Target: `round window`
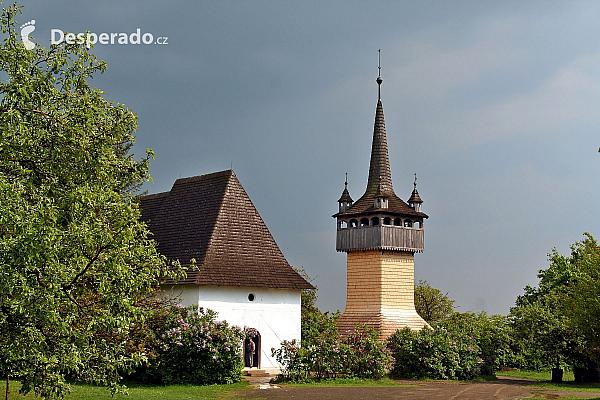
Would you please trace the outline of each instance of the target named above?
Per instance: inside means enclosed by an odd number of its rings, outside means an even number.
[[[255,299],[255,295],[252,293],[251,292],[248,296],[248,300],[250,301],[254,301]]]

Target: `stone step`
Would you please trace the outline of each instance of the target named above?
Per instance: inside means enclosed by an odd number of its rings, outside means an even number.
[[[259,377],[268,377],[271,375],[270,374],[263,370],[255,369],[257,370],[244,370],[243,373],[244,376]]]

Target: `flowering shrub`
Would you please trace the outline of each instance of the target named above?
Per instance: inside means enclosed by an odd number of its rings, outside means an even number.
[[[379,335],[374,329],[360,326],[341,337],[335,329],[327,329],[305,347],[300,347],[298,342],[294,340],[290,342],[284,341],[279,349],[272,349],[272,353],[281,367],[282,373],[280,377],[285,380],[306,380],[313,375],[317,379],[358,377],[359,378],[381,378],[393,366],[393,359],[391,353],[379,339]]]
[[[466,380],[485,375],[493,375],[512,355],[510,348],[510,337],[505,317],[489,317],[485,314],[455,313],[440,323],[435,330],[425,328],[420,331],[412,331],[408,328],[398,331],[390,337],[386,343],[379,342],[379,334],[372,329],[360,326],[341,337],[337,332],[334,324],[320,326],[321,333],[300,347],[296,341],[284,341],[280,349],[271,349],[282,369],[281,378],[285,380],[303,380],[313,377],[320,379],[348,377],[380,378],[386,373],[391,371],[392,375],[408,378],[452,379]]]
[[[290,341],[283,340],[279,349],[272,348],[272,355],[281,367],[281,373],[278,377],[283,380],[288,380],[299,381],[308,378],[310,374],[310,357],[307,353],[306,348],[302,348],[299,343],[294,339]]]
[[[349,377],[374,378],[378,379],[384,376],[394,365],[394,360],[389,349],[386,347],[385,343],[379,340],[379,333],[372,328],[368,328],[364,326],[359,326],[344,337],[342,341],[347,347],[346,371],[350,372]]]
[[[230,383],[240,381],[243,367],[242,352],[242,342],[248,331],[221,321],[216,321],[217,313],[213,311],[195,307],[182,308],[178,307],[173,307],[166,310],[167,314],[163,316],[164,325],[156,327],[155,357],[151,359],[138,375],[145,381],[164,384],[187,383],[199,384]]]
[[[352,372],[348,369],[349,355],[350,350],[345,339],[338,334],[336,326],[325,326],[318,337],[313,338],[312,342],[306,346],[306,350],[310,357],[310,368],[314,373],[317,379],[352,376]]]
[[[252,339],[259,334],[258,330],[254,328],[252,328],[245,326],[243,330],[244,335],[244,339]]]
[[[514,341],[512,337],[512,332],[506,317],[499,315],[489,316],[484,312],[478,314],[468,313],[456,313],[444,323],[449,326],[452,321],[461,320],[469,326],[473,327],[475,339],[481,350],[481,356],[483,360],[481,367],[481,375],[492,375],[503,366],[514,366],[516,362],[516,356],[510,348]]]

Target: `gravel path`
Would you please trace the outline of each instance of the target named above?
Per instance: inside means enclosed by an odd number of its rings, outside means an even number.
[[[544,391],[530,386],[534,382],[524,380],[503,378],[496,381],[472,383],[459,382],[425,382],[405,381],[401,382],[413,386],[407,387],[309,387],[257,389],[243,394],[244,399],[267,399],[271,400],[296,399],[303,400],[307,399],[332,400],[394,399],[411,400],[436,399],[483,400],[487,399],[500,400],[516,400],[530,397],[536,394],[544,394],[539,398],[556,399],[570,395],[577,395],[593,397],[600,397],[600,393],[580,393]]]

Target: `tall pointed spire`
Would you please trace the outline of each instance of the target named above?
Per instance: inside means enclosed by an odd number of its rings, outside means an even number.
[[[376,109],[373,137],[369,174],[367,186],[365,193],[376,192],[381,184],[381,191],[389,195],[393,193],[393,190],[386,133],[383,109],[381,98],[381,87],[382,79],[380,75],[376,80],[379,86],[378,95],[378,101]],[[379,62],[378,70],[380,74],[381,68]]]

